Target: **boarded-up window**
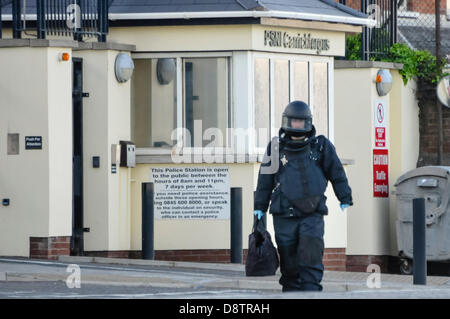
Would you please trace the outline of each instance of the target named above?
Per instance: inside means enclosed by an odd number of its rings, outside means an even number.
[[[324,135],[328,138],[328,70],[328,64],[325,62],[316,62],[312,64],[313,70],[313,123],[315,126],[317,131],[317,135]]]
[[[254,98],[255,112],[256,146],[258,147],[265,148],[270,140],[270,70],[269,59],[261,58],[256,58],[254,64]]]
[[[293,86],[293,100],[299,100],[304,102],[309,103],[309,77],[308,62],[302,61],[294,61],[294,66],[293,70],[294,74],[293,77],[294,81]]]
[[[281,122],[282,114],[285,108],[290,102],[289,81],[289,60],[274,60],[274,80],[273,84],[274,88],[274,117],[272,125],[275,129],[274,135],[278,135],[278,130],[281,126]]]

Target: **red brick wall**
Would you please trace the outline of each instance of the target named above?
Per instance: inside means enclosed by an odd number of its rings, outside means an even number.
[[[49,259],[56,260],[58,256],[63,255],[70,255],[70,236],[66,236],[62,237],[30,237],[30,258],[39,259]]]
[[[346,3],[347,6],[352,8],[358,11],[360,11],[361,4],[361,0],[347,0]],[[340,3],[340,1],[339,0],[335,0],[335,2]]]
[[[358,255],[347,255],[346,262],[346,271],[353,272],[366,272],[368,266],[372,264],[377,264],[380,268],[381,273],[387,273],[389,264],[389,256],[380,256]]]
[[[361,1],[359,0],[347,0],[346,3],[346,5],[358,11],[360,11],[361,5]]]
[[[435,12],[435,0],[408,0],[407,5],[407,7],[408,11],[412,11],[421,13],[430,14],[434,14]],[[440,12],[443,16],[446,12],[447,0],[440,0]]]
[[[203,249],[201,250],[155,250],[155,260],[183,261],[198,262],[225,263],[230,263],[230,249],[210,249],[212,250]],[[85,252],[86,256],[104,257],[113,258],[121,258],[142,259],[142,251],[92,251],[90,252]],[[243,260],[245,261],[247,254],[247,250],[243,249]]]
[[[429,98],[421,107],[419,113],[420,144],[419,153],[419,159],[417,165],[419,167],[429,165],[437,165],[438,151],[438,129],[436,101],[434,98]],[[450,165],[450,109],[442,106],[439,106],[442,108],[443,124],[443,161],[442,165]],[[431,96],[435,94],[433,89],[429,94]]]
[[[323,261],[324,267],[325,265],[325,270],[330,271],[346,271],[346,259],[345,248],[326,248],[324,254]]]

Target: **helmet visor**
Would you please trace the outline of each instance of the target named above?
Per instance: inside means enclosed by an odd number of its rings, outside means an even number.
[[[289,132],[306,133],[311,131],[312,129],[312,119],[310,118],[299,118],[289,117],[284,115],[282,118],[282,128]]]

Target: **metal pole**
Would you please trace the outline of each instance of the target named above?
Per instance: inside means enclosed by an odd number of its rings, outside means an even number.
[[[366,53],[368,49],[367,45],[368,27],[364,26],[362,30],[361,39],[361,60],[368,60]],[[361,12],[366,13],[367,8],[366,1],[367,0],[361,0]]]
[[[2,39],[2,5],[0,2],[0,39]]]
[[[21,0],[13,0],[12,5],[13,26],[13,38],[16,39],[20,39],[21,37]]]
[[[235,188],[231,188],[230,199],[230,208],[231,210],[230,215],[231,237],[231,247],[230,251],[231,263],[242,263],[242,188],[239,187]]]
[[[153,260],[154,258],[154,216],[153,203],[154,183],[142,183],[142,259]]]
[[[108,27],[108,4],[106,0],[99,0],[97,1],[98,11],[98,30],[97,30],[100,34],[98,37],[98,42],[106,42],[106,35]]]
[[[425,202],[424,198],[414,198],[413,201],[413,279],[414,285],[426,285],[427,266],[426,261],[426,233],[425,210]]]

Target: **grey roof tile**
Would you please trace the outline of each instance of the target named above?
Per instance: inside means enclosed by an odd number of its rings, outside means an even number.
[[[260,10],[269,10],[289,12],[296,12],[338,16],[341,17],[357,17],[364,18],[368,16],[350,8],[339,4],[332,0],[110,0],[111,5],[110,9],[110,13],[149,13],[156,12],[160,13],[167,12],[197,12],[220,11],[237,11]],[[11,0],[0,0],[3,3],[8,3],[3,9],[3,14],[11,14]],[[35,13],[35,2],[32,1],[27,4],[27,13]]]
[[[114,0],[110,9],[111,13],[127,13],[150,12],[190,12],[213,11],[240,11],[260,9],[293,12],[333,15],[343,17],[367,17],[366,15],[359,12],[348,7],[338,4],[332,0],[164,0]]]

